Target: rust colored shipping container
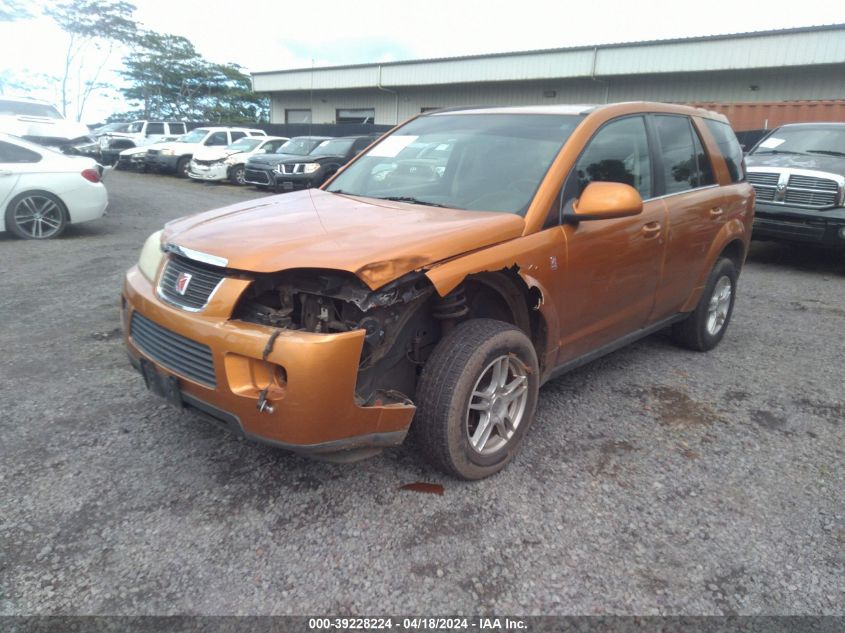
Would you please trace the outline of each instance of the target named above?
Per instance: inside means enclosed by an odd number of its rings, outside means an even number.
[[[818,100],[813,101],[751,102],[725,103],[696,103],[691,105],[718,112],[727,116],[736,131],[742,131],[760,129],[770,129],[789,123],[816,122],[845,122],[845,100]]]

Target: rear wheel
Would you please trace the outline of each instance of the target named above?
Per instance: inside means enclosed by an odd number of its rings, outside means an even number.
[[[7,230],[18,237],[25,239],[46,239],[58,237],[65,229],[68,223],[68,216],[66,208],[59,198],[48,192],[25,192],[13,198],[7,208],[5,216],[5,222]]]
[[[423,369],[417,391],[417,411],[412,430],[428,460],[436,467],[449,474],[466,479],[482,479],[503,469],[515,455],[534,416],[539,386],[538,363],[533,344],[523,332],[510,324],[490,319],[473,319],[457,326],[440,341]]]
[[[721,258],[714,265],[696,309],[683,321],[675,325],[672,330],[673,337],[678,344],[697,351],[708,351],[716,347],[724,335],[730,320],[735,300],[738,275],[734,262],[727,258]]]

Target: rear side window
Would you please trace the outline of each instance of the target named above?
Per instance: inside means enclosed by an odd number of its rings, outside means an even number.
[[[146,133],[148,135],[164,135],[164,123],[148,123]]]
[[[8,143],[0,141],[0,163],[36,163],[41,160],[41,156],[37,153],[27,149]]]
[[[627,117],[609,123],[602,127],[590,141],[575,166],[575,175],[578,181],[578,197],[590,182],[598,181],[623,183],[634,187],[644,199],[652,197],[651,166],[644,119],[640,117]]]
[[[246,136],[245,132],[236,131],[232,131],[231,134],[232,141],[233,141],[237,140]]]
[[[721,154],[725,159],[732,182],[739,182],[745,180],[743,153],[740,145],[731,127],[727,124],[709,119],[705,119],[705,123],[709,131],[715,138]]]
[[[171,134],[185,134],[185,125],[182,123],[170,123],[169,126]]]
[[[661,148],[665,193],[672,194],[708,185],[714,184],[711,166],[701,143],[688,118],[683,116],[665,115],[654,115],[654,122]]]

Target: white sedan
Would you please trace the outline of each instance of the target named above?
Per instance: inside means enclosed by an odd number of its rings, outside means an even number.
[[[108,202],[106,189],[101,181],[102,168],[91,158],[65,155],[6,134],[0,134],[0,209],[3,213],[4,222],[0,224],[0,232],[5,231],[24,239],[45,239],[59,236],[69,223],[78,223],[98,219],[104,215]]]
[[[263,137],[244,137],[225,147],[207,147],[196,152],[191,161],[187,174],[191,179],[207,181],[219,181],[228,180],[233,184],[241,185],[245,184],[245,165],[250,156],[258,154],[274,153],[289,139],[285,137],[267,136]]]

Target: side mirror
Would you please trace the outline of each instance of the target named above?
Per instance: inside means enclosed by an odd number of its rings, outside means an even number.
[[[627,184],[612,182],[592,182],[585,189],[581,196],[573,205],[571,220],[577,221],[601,220],[634,216],[642,213],[643,201],[637,190]]]

